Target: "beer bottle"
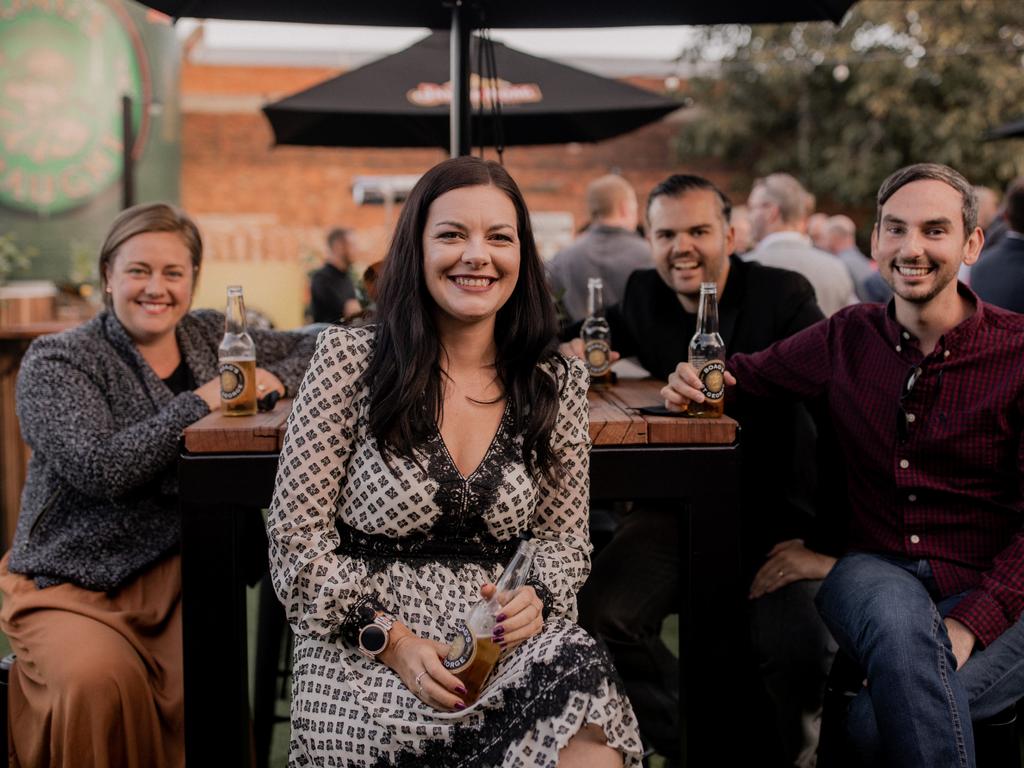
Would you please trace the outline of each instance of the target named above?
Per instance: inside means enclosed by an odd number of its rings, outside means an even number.
[[[701,282],[696,334],[690,340],[688,358],[701,380],[705,401],[701,403],[689,402],[686,412],[691,416],[712,418],[723,416],[725,385],[724,379],[726,350],[723,340],[719,333],[717,298],[717,285],[713,282]]]
[[[611,369],[611,337],[609,325],[604,315],[603,292],[603,284],[601,278],[588,279],[588,314],[581,328],[580,334],[585,348],[585,362],[591,377],[591,385],[606,385],[614,382],[614,375]]]
[[[256,351],[254,341],[247,331],[242,286],[228,286],[227,291],[227,304],[225,316],[225,334],[219,348],[219,371],[221,386],[221,400],[223,413],[228,416],[254,415],[257,411],[256,370]]]
[[[467,692],[463,699],[467,705],[476,701],[501,653],[501,648],[492,638],[496,615],[502,612],[502,604],[524,585],[531,570],[536,544],[533,540],[523,540],[496,583],[496,590],[490,599],[482,599],[472,606],[465,619],[457,625],[455,635],[446,657],[442,662],[444,667],[453,673],[463,684]]]

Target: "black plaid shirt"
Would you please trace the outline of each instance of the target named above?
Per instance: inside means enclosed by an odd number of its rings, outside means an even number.
[[[1024,317],[983,303],[961,284],[960,294],[978,305],[974,315],[943,336],[932,353],[924,357],[910,333],[894,320],[893,306],[862,304],[847,309],[757,354],[732,356],[729,366],[738,379],[738,396],[826,396],[844,452],[852,513],[850,549],[929,560],[942,597],[971,590],[951,613],[987,645],[1018,619],[1024,607],[1024,491]],[[921,369],[908,393],[906,389],[912,371]]]

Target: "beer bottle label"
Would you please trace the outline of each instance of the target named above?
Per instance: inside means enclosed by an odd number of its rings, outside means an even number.
[[[592,340],[585,343],[585,354],[586,364],[592,376],[600,376],[607,372],[611,366],[610,349],[608,343],[602,340]]]
[[[245,389],[246,383],[245,379],[246,375],[244,371],[233,363],[227,362],[222,362],[219,366],[219,370],[221,386],[221,394],[223,400],[231,400],[235,399],[241,395]]]
[[[702,383],[702,392],[707,400],[715,401],[723,399],[725,389],[725,382],[724,378],[725,368],[723,361],[713,360],[705,363],[698,372],[700,378]]]
[[[456,634],[452,641],[446,658],[442,660],[443,667],[451,672],[456,672],[470,665],[476,655],[476,643],[473,635],[464,622],[460,622],[456,627]]]

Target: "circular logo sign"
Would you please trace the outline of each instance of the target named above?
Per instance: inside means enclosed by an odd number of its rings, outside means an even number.
[[[2,205],[39,214],[57,214],[83,204],[122,176],[122,95],[132,97],[134,126],[142,126],[133,150],[137,155],[145,134],[145,102],[148,95],[144,59],[134,27],[122,8],[95,0],[46,0],[30,3],[0,0],[0,201]]]
[[[221,390],[222,398],[226,400],[233,400],[240,396],[244,390],[246,384],[244,372],[237,366],[231,363],[224,362],[219,365],[220,370]]]

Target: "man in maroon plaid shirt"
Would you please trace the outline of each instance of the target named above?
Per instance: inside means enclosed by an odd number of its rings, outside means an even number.
[[[846,727],[864,764],[930,768],[975,765],[972,721],[992,716],[1024,696],[1024,531],[1024,317],[983,303],[956,279],[959,266],[976,262],[985,237],[977,224],[977,202],[971,185],[956,171],[937,164],[918,164],[897,171],[880,186],[871,251],[895,296],[889,303],[852,306],[759,353],[729,358],[731,397],[764,399],[825,397],[843,447],[852,515],[849,552],[831,570],[818,593],[818,608],[842,649],[863,667],[867,684],[850,705]],[[669,408],[702,398],[693,368],[682,362],[662,392]]]

